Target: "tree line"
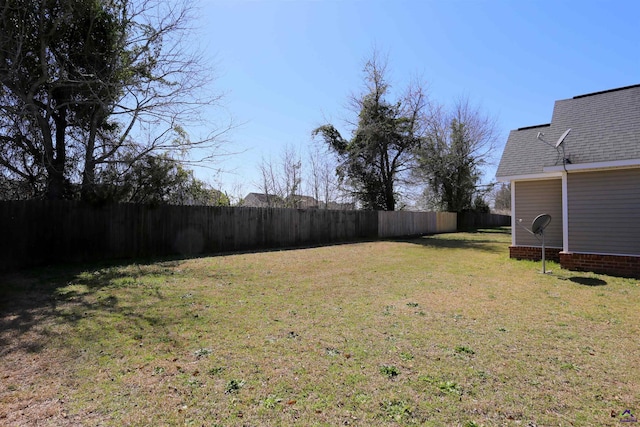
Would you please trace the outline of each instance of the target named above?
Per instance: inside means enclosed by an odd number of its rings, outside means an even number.
[[[187,154],[198,148],[206,156],[215,156],[220,146],[219,136],[230,126],[216,127],[211,133],[195,138],[183,130],[190,124],[204,122],[199,113],[202,107],[216,104],[220,95],[207,93],[207,70],[201,56],[183,48],[193,11],[188,1],[128,0],[3,0],[0,7],[0,186],[15,197],[56,199],[77,198],[87,201],[171,202],[170,198],[157,192],[174,182],[176,191],[188,188],[178,199],[188,198],[188,192],[210,199],[209,188],[184,169]]]
[[[495,120],[465,98],[460,98],[449,108],[430,99],[423,83],[413,82],[394,99],[387,76],[387,61],[374,51],[364,67],[364,91],[349,98],[352,116],[345,119],[351,126],[348,139],[333,124],[327,123],[313,130],[312,137],[317,144],[310,146],[305,160],[301,150],[288,144],[276,157],[263,158],[258,166],[260,177],[258,185],[270,206],[285,207],[297,207],[304,198],[301,194],[311,195],[321,206],[329,206],[331,201],[373,210],[391,210],[404,209],[411,198],[421,209],[457,212],[470,211],[489,212],[489,201],[494,200],[494,209],[507,213],[510,207],[510,191],[508,185],[480,184],[482,170],[492,159],[498,137]]]
[[[216,125],[201,115],[203,108],[217,105],[221,95],[209,92],[209,71],[202,56],[184,47],[194,9],[188,1],[165,2],[158,0],[3,0],[0,7],[0,199],[78,199],[89,202],[123,202],[193,204],[230,204],[229,196],[196,178],[189,165],[221,156],[225,145],[224,134],[233,126],[231,122]],[[449,108],[430,100],[424,84],[415,81],[396,97],[387,76],[386,61],[375,51],[364,67],[364,91],[350,99],[353,115],[348,137],[330,122],[314,129],[311,136],[315,143],[304,163],[298,150],[288,146],[278,159],[263,159],[259,167],[262,193],[293,204],[305,193],[329,207],[329,202],[339,200],[365,209],[394,210],[403,208],[409,192],[420,190],[421,207],[448,211],[487,210],[486,196],[479,186],[481,171],[489,160],[496,143],[496,122],[464,98]],[[184,131],[194,125],[212,130],[196,137]],[[193,153],[204,153],[197,160]]]
[[[362,93],[351,98],[350,103],[355,118],[351,121],[350,138],[345,138],[333,124],[326,124],[314,130],[313,135],[321,138],[338,159],[337,173],[339,180],[365,209],[396,210],[403,197],[403,190],[419,188],[423,208],[457,212],[471,210],[488,211],[486,196],[494,186],[479,187],[482,169],[490,160],[496,146],[497,134],[495,120],[464,98],[459,99],[449,108],[430,99],[423,83],[414,81],[394,98],[387,75],[387,61],[374,51],[364,68],[364,89]]]

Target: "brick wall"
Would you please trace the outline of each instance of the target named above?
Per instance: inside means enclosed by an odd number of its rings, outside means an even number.
[[[545,248],[545,259],[552,260],[560,263],[561,267],[569,270],[580,271],[585,271],[624,277],[640,278],[640,257],[634,256],[622,256],[574,253],[562,253],[560,248]],[[539,261],[541,261],[541,247],[520,246],[509,246],[510,258]]]
[[[590,254],[570,253],[560,253],[560,263],[562,267],[570,270],[587,271],[618,276],[640,278],[640,257]]]
[[[509,246],[510,254],[510,258],[519,259],[539,261],[542,259],[542,250],[540,247],[520,246]],[[562,249],[556,248],[545,248],[545,259],[554,261],[559,262],[560,258],[559,254]]]

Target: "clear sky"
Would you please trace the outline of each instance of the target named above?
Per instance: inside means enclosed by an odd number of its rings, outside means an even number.
[[[374,47],[387,55],[392,86],[401,91],[413,77],[419,77],[428,84],[430,99],[448,105],[461,96],[467,96],[487,113],[496,117],[501,136],[496,156],[498,160],[510,129],[550,122],[554,101],[582,94],[640,83],[640,1],[445,0],[201,0],[194,46],[200,46],[217,64],[213,82],[216,89],[225,92],[225,107],[236,121],[245,123],[228,135],[231,150],[244,152],[222,160],[217,166],[230,172],[215,177],[198,169],[198,176],[230,191],[232,186],[240,184],[243,192],[258,191],[258,165],[262,157],[278,156],[286,143],[301,148],[311,143],[310,131],[328,121],[340,127],[350,112],[345,108],[348,95],[362,91],[362,70]],[[486,169],[484,183],[494,179],[495,167]]]

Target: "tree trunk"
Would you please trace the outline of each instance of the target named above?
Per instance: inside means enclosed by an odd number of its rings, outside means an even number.
[[[65,143],[67,122],[66,119],[66,107],[61,107],[59,114],[54,117],[56,127],[55,132],[55,153],[50,150],[47,157],[45,166],[48,174],[46,197],[50,200],[59,200],[65,198],[65,180],[66,148]]]
[[[85,161],[82,179],[81,192],[81,200],[86,202],[94,199],[96,193],[95,188],[95,171],[96,161],[94,157],[95,143],[98,124],[98,115],[95,111],[91,119],[91,126],[87,142],[86,141]]]
[[[60,200],[64,198],[64,188],[65,186],[63,173],[53,168],[48,168],[48,178],[47,183],[46,198],[49,200]]]
[[[86,202],[94,199],[95,193],[95,163],[92,158],[87,157],[85,161],[85,165],[83,173],[83,178],[81,188],[81,200]]]
[[[386,210],[389,211],[394,211],[395,209],[395,200],[393,188],[393,182],[390,180],[386,182],[385,189],[385,196]]]

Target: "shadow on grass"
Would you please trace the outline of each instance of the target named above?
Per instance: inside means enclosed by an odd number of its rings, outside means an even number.
[[[143,326],[150,324],[156,325],[168,324],[172,319],[155,318],[148,315],[142,315],[129,308],[123,308],[117,297],[113,295],[98,294],[99,290],[118,287],[137,286],[139,278],[149,275],[172,275],[177,267],[187,260],[208,257],[216,257],[236,254],[287,251],[326,246],[363,243],[373,241],[372,239],[360,239],[352,241],[302,246],[296,246],[183,256],[179,255],[153,258],[90,262],[79,264],[56,265],[45,267],[37,267],[9,273],[0,273],[0,357],[14,351],[21,349],[31,353],[39,351],[47,340],[47,325],[57,322],[72,324],[76,323],[89,313],[118,313]],[[159,292],[152,289],[145,289],[158,298],[162,298]]]
[[[61,265],[45,268],[36,268],[19,272],[0,275],[0,357],[15,351],[39,352],[47,341],[47,325],[57,323],[74,324],[90,313],[118,313],[126,317],[132,322],[139,322],[142,330],[148,324],[158,325],[167,324],[171,319],[155,318],[122,306],[116,296],[101,293],[99,299],[96,294],[102,290],[116,287],[137,286],[139,277],[156,274],[169,276],[184,260],[205,257],[225,256],[230,253],[205,254],[189,257],[168,257],[155,259],[102,262],[87,264]],[[502,252],[506,246],[500,230],[493,229],[461,234],[448,234],[389,240],[420,245],[429,248],[452,249],[471,249],[495,253]],[[357,244],[376,241],[378,239],[359,239],[354,241],[302,246],[231,252],[235,254],[295,250],[325,246]],[[158,292],[155,297],[163,298]],[[491,240],[491,234],[497,237]]]
[[[426,236],[407,239],[393,239],[392,241],[411,243],[429,248],[440,249],[470,249],[494,253],[502,253],[508,245],[500,240],[495,240],[488,238],[459,238],[460,234],[451,235],[442,235]]]
[[[506,227],[486,228],[485,228],[465,230],[465,232],[469,233],[490,234],[511,235],[511,227],[508,227],[504,226]]]
[[[570,280],[570,281],[581,285],[588,286],[603,286],[608,285],[606,281],[601,279],[590,277],[584,277],[574,276],[567,279]]]
[[[42,350],[50,334],[50,326],[57,323],[75,324],[89,313],[104,312],[117,312],[129,318],[132,322],[157,323],[158,319],[147,318],[119,306],[118,298],[110,294],[102,298],[93,298],[99,290],[116,286],[120,287],[135,283],[136,279],[142,276],[155,273],[141,267],[148,265],[139,261],[124,262],[101,263],[86,265],[56,266],[0,275],[0,358],[14,351],[25,351],[29,353],[36,353]],[[157,261],[153,264],[159,273],[165,272],[180,264],[180,261]],[[72,289],[63,289],[71,285],[79,285],[83,288],[82,292]],[[138,266],[138,268],[123,270],[126,266]]]

